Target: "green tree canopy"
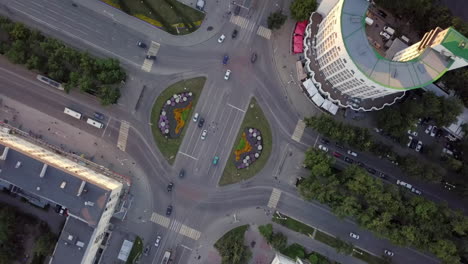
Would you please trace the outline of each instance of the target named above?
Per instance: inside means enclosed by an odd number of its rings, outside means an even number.
[[[317,7],[317,3],[316,0],[295,0],[291,3],[290,8],[292,18],[296,20],[297,21],[301,21],[306,20],[310,17],[311,13],[315,11]]]

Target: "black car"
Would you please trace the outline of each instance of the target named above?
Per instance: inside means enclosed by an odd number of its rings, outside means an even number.
[[[234,10],[234,15],[237,15],[235,16],[239,15],[240,11],[241,11],[240,6],[236,5],[235,9]]]
[[[324,144],[328,144],[331,142],[329,140],[325,138],[321,138],[321,142]]]
[[[379,9],[377,13],[384,18],[388,17],[387,16],[387,15],[384,11],[380,10]]]
[[[98,112],[94,112],[94,117],[100,120],[104,120],[105,116],[103,114]]]
[[[354,160],[348,157],[346,157],[344,158],[345,162],[352,164],[354,163]]]
[[[166,216],[170,216],[172,212],[173,208],[172,205],[169,205],[167,208],[166,212]]]
[[[387,175],[385,173],[381,172],[379,172],[378,174],[378,178],[379,177],[383,179],[386,179],[387,177]]]
[[[146,55],[146,59],[155,60],[156,58],[156,56],[152,55]]]
[[[237,29],[234,29],[232,33],[232,37],[233,39],[236,38],[236,37],[238,33]]]
[[[174,185],[173,182],[170,182],[167,187],[167,191],[170,192],[172,191]]]
[[[335,144],[336,148],[340,149],[344,149],[344,148],[340,143],[336,142]]]
[[[370,173],[375,175],[376,174],[376,170],[372,168],[367,168],[367,171]]]
[[[257,54],[255,53],[253,53],[251,57],[251,62],[254,63],[255,62],[257,58]]]
[[[229,56],[228,55],[224,55],[223,60],[223,65],[227,65],[227,64],[229,60]]]
[[[201,117],[198,123],[198,127],[201,128],[203,127],[205,120],[202,118]]]
[[[141,41],[138,41],[137,44],[138,47],[142,48],[146,48],[147,47],[146,44]]]
[[[181,169],[179,173],[179,178],[184,178],[185,174],[185,170],[183,169]]]
[[[357,161],[358,166],[363,167],[365,167],[365,164],[359,161]]]

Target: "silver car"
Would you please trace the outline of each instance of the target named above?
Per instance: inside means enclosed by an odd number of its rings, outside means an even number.
[[[205,140],[207,135],[207,130],[206,129],[202,131],[201,138],[203,140]]]
[[[159,247],[161,239],[161,236],[158,235],[157,237],[154,245],[156,246],[154,247]]]

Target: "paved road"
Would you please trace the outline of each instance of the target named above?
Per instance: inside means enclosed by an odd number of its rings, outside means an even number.
[[[162,246],[148,257],[154,263],[158,262],[165,248],[174,248],[177,252],[177,263],[189,263],[188,259],[196,255],[195,250],[203,246],[201,241],[213,243],[221,234],[209,233],[210,224],[235,211],[259,206],[264,208],[269,202],[272,186],[288,192],[278,200],[278,208],[289,215],[295,216],[332,233],[345,237],[350,230],[357,230],[353,222],[337,220],[326,208],[312,203],[300,202],[289,178],[275,181],[274,177],[281,176],[284,161],[290,162],[286,149],[292,149],[291,155],[302,152],[318,140],[314,132],[305,133],[300,143],[291,139],[300,116],[285,97],[274,67],[272,58],[273,50],[267,38],[257,35],[258,25],[265,25],[267,15],[275,8],[266,1],[257,1],[250,10],[242,10],[242,20],[236,20],[237,27],[226,18],[218,19],[216,31],[208,33],[202,30],[181,38],[176,38],[112,9],[98,1],[83,0],[77,8],[72,8],[67,1],[0,0],[2,13],[33,26],[82,50],[88,50],[95,55],[116,57],[121,61],[129,76],[119,105],[102,110],[88,97],[76,94],[69,96],[32,81],[35,77],[23,72],[15,73],[8,72],[9,66],[0,67],[3,73],[2,94],[32,106],[49,115],[61,118],[63,106],[72,106],[89,115],[98,109],[115,121],[108,123],[109,137],[104,137],[105,143],[116,146],[123,124],[129,123],[125,153],[134,160],[147,177],[134,186],[133,194],[144,202],[135,205],[130,213],[127,226],[134,232],[144,234],[147,241],[154,241],[157,234],[163,235]],[[152,139],[150,123],[150,110],[157,95],[170,84],[179,80],[201,75],[209,76],[196,110],[206,119],[205,128],[209,130],[207,140],[200,140],[200,129],[191,121],[173,167],[169,166],[157,149]],[[273,153],[264,170],[254,179],[233,186],[218,188],[217,184],[251,96],[256,97],[273,129]],[[161,42],[161,46],[156,61],[148,73],[141,70],[144,60],[144,51],[136,47],[137,40]],[[362,230],[359,245],[378,255],[386,248],[390,247],[388,243]],[[420,260],[426,263],[433,263],[431,259],[407,249],[396,249],[398,260]],[[166,218],[165,211],[169,203],[175,207],[170,218]],[[232,70],[231,80],[226,81],[222,78],[227,67]],[[182,167],[187,171],[186,179],[178,180],[177,174]],[[175,190],[168,194],[166,187],[169,180],[175,183]],[[210,165],[214,155],[221,157],[217,168]],[[221,59],[227,53],[231,58],[227,66],[222,66]],[[228,36],[223,44],[218,44],[216,40],[220,33]],[[256,64],[249,63],[252,52],[259,54]],[[235,27],[239,29],[239,35],[233,40],[230,35]],[[136,109],[143,86],[147,87]],[[222,1],[221,6],[229,6],[228,1]],[[159,223],[149,227],[150,220]],[[201,262],[209,257],[203,254]],[[103,136],[94,132],[97,137]]]

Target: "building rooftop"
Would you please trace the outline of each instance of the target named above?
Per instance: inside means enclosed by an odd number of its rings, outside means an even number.
[[[365,29],[366,25],[365,21],[366,13],[369,3],[362,0],[344,0],[341,12],[341,24],[343,41],[349,55],[360,71],[370,79],[382,86],[393,89],[400,90],[406,90],[418,88],[433,82],[437,79],[449,68],[453,61],[442,55],[428,47],[420,56],[413,60],[404,62],[389,61],[377,53],[368,41]],[[452,38],[459,37],[453,34]]]
[[[68,217],[64,227],[58,240],[56,246],[56,248],[51,264],[64,264],[62,263],[71,264],[80,264],[82,260],[91,238],[94,231],[94,229],[83,222],[72,217]]]
[[[94,184],[83,180],[61,170],[51,166],[47,166],[43,177],[40,176],[45,164],[39,161],[10,148],[5,160],[0,160],[0,178],[26,191],[37,195],[68,208],[68,212],[86,221],[89,225],[94,226],[98,222],[105,207],[110,191]]]

